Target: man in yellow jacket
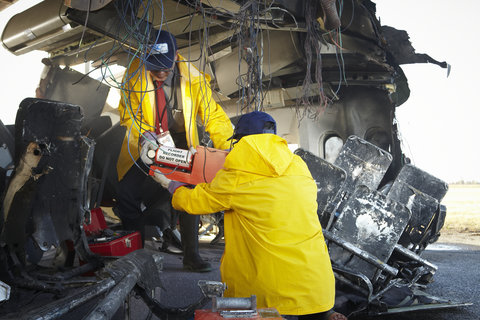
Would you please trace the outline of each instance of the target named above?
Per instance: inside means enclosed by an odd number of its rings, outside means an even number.
[[[283,315],[300,316],[299,319],[347,319],[342,315],[332,311],[335,294],[335,282],[329,256],[317,214],[317,187],[304,161],[289,150],[287,142],[276,134],[276,125],[274,119],[266,113],[256,111],[240,117],[232,138],[237,141],[226,158],[224,166],[210,183],[202,183],[192,189],[158,174],[154,178],[173,194],[172,204],[175,209],[182,210],[194,215],[205,214],[224,210],[225,248],[221,263],[221,277],[227,286],[225,297],[248,297],[256,294],[258,308],[275,307]]]
[[[188,149],[196,147],[199,143],[199,133],[207,131],[215,148],[228,149],[230,144],[227,140],[233,133],[232,124],[222,108],[214,101],[209,83],[211,79],[208,75],[202,73],[178,54],[176,40],[173,35],[162,30],[156,33],[155,45],[151,46],[142,59],[133,59],[127,69],[122,82],[119,109],[121,125],[127,129],[117,164],[119,183],[115,212],[120,218],[125,229],[144,231],[144,224],[161,224],[161,212],[149,210],[142,212],[142,205],[152,208],[163,202],[168,205],[162,212],[169,211],[171,195],[149,178],[145,157],[141,157],[140,151],[157,147],[161,136],[165,139],[164,135],[169,132],[167,141],[173,142],[177,148]],[[195,271],[202,272],[211,270],[210,264],[202,260],[198,252],[198,217],[180,213],[180,225],[184,255],[183,263],[186,268]],[[199,131],[196,125],[201,125],[204,129]]]

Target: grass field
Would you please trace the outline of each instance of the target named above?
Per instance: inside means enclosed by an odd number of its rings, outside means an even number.
[[[442,202],[447,208],[447,214],[443,232],[452,233],[452,232],[471,233],[480,235],[480,184],[450,184],[448,192],[442,201]]]

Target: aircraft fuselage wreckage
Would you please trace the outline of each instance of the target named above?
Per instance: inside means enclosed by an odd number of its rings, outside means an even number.
[[[449,70],[450,66],[427,55],[415,53],[404,31],[381,25],[376,16],[375,2],[367,0],[286,0],[270,1],[200,0],[192,1],[168,0],[45,0],[10,18],[1,35],[2,45],[17,56],[39,49],[48,53],[35,97],[21,101],[14,124],[0,124],[1,187],[3,196],[0,257],[0,316],[7,318],[67,318],[89,303],[86,318],[111,319],[133,290],[158,318],[186,319],[216,296],[222,296],[223,283],[208,281],[200,282],[203,294],[195,304],[181,308],[167,308],[151,293],[161,286],[162,252],[144,249],[137,233],[122,232],[102,210],[114,206],[117,181],[116,163],[125,132],[119,121],[117,107],[123,72],[135,57],[144,60],[146,50],[154,41],[154,30],[166,29],[176,36],[179,54],[210,76],[214,97],[235,124],[239,115],[255,110],[266,111],[278,121],[278,132],[306,162],[318,186],[318,214],[329,248],[337,285],[337,309],[348,315],[367,313],[377,315],[424,309],[453,307],[465,304],[429,296],[423,290],[432,280],[437,266],[421,257],[426,247],[437,240],[445,219],[446,209],[441,202],[448,189],[446,183],[409,163],[402,151],[395,116],[395,110],[409,98],[409,87],[400,65],[415,63],[432,63]],[[203,140],[203,147],[210,147],[207,135]]]

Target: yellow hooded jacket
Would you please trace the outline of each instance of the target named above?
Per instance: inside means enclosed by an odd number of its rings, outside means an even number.
[[[117,163],[118,177],[120,181],[133,164],[139,157],[139,138],[144,131],[154,131],[156,103],[153,80],[149,72],[140,64],[140,60],[134,58],[123,78],[124,87],[122,87],[120,105],[119,103],[120,122],[127,130]],[[198,116],[217,149],[228,149],[231,145],[227,140],[233,133],[233,127],[228,117],[220,106],[214,101],[209,84],[211,79],[209,75],[201,73],[196,67],[189,63],[179,54],[177,64],[180,75],[180,84],[187,145],[195,147],[199,144],[196,122]]]
[[[247,297],[256,294],[258,308],[275,307],[283,315],[300,315],[328,311],[333,307],[335,294],[334,277],[327,248],[317,214],[317,187],[304,161],[289,150],[285,140],[273,134],[259,134],[244,137],[237,143],[227,157],[223,169],[219,171],[211,183],[198,185],[193,189],[181,187],[174,192],[172,203],[174,208],[193,214],[205,214],[224,210],[225,241],[226,245],[220,268],[223,282],[227,284],[226,297]]]

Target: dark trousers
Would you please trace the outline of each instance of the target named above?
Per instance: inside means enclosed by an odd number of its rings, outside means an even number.
[[[120,217],[124,230],[131,230],[140,231],[144,241],[145,225],[150,225],[157,226],[163,231],[168,228],[175,228],[176,224],[176,217],[179,217],[180,228],[184,250],[184,258],[188,255],[198,253],[198,236],[199,216],[192,215],[174,210],[171,205],[171,194],[151,178],[147,175],[148,169],[141,160],[137,160],[136,164],[134,164],[119,183],[117,198],[116,214]],[[142,209],[142,202],[146,208]]]

